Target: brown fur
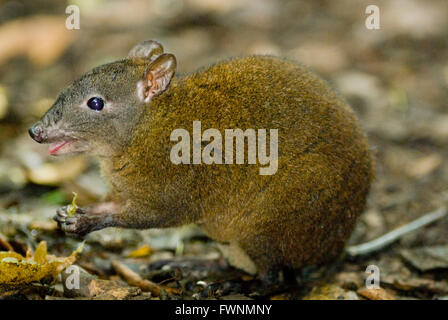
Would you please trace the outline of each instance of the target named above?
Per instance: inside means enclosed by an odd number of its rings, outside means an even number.
[[[350,108],[325,82],[304,68],[291,62],[268,56],[254,56],[224,61],[189,75],[172,79],[168,89],[160,94],[160,89],[148,104],[142,103],[138,96],[137,84],[147,72],[148,63],[156,59],[162,50],[152,42],[152,47],[135,50],[131,58],[98,67],[78,80],[65,91],[39,124],[43,128],[55,126],[77,140],[79,150],[84,150],[79,140],[89,145],[89,151],[99,156],[103,174],[110,184],[109,204],[80,209],[74,218],[68,218],[64,208],[59,209],[57,220],[65,231],[80,235],[109,226],[136,228],[154,228],[178,226],[189,223],[198,223],[212,239],[238,246],[252,259],[259,273],[265,274],[271,270],[283,267],[298,269],[304,266],[320,264],[333,260],[340,254],[364,206],[373,175],[373,163],[366,138]],[[277,174],[259,175],[259,165],[238,164],[230,165],[175,165],[170,160],[170,150],[175,143],[170,141],[170,134],[174,129],[183,128],[191,133],[194,120],[202,121],[202,129],[215,128],[223,134],[225,129],[278,129],[279,161]],[[95,113],[82,107],[87,97],[99,92],[108,102],[103,113]],[[165,56],[165,60],[176,66],[172,56]],[[134,56],[140,52],[150,53],[151,57]],[[165,88],[168,82],[160,82]]]
[[[115,168],[106,173],[123,198],[128,199],[139,213],[134,217],[144,224],[146,207],[156,209],[163,226],[171,226],[194,222],[198,223],[212,239],[238,243],[254,261],[260,273],[278,265],[299,268],[305,265],[323,263],[334,259],[341,251],[364,207],[372,176],[372,161],[366,139],[349,107],[329,89],[325,83],[306,70],[289,62],[269,57],[248,57],[223,62],[188,76],[175,80],[166,92],[152,101],[137,126],[131,143],[122,156],[115,159],[112,164],[103,166]],[[203,128],[215,128],[223,132],[228,128],[279,128],[279,171],[271,176],[258,175],[258,165],[174,165],[169,160],[170,149],[173,144],[169,139],[170,132],[179,127],[191,131],[193,120],[201,120]]]

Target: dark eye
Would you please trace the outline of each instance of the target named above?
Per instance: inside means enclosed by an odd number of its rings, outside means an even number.
[[[105,104],[104,100],[98,97],[91,97],[87,102],[87,106],[91,109],[96,111],[100,111],[104,108]]]

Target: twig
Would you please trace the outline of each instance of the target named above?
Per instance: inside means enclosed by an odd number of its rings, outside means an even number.
[[[14,251],[14,249],[11,245],[7,240],[7,239],[4,235],[0,233],[0,248],[3,248],[7,250],[8,251]]]
[[[158,297],[166,296],[167,293],[174,293],[179,294],[178,290],[171,288],[167,288],[159,285],[151,281],[141,278],[140,276],[125,265],[117,261],[112,261],[111,265],[117,273],[124,278],[124,279],[129,285],[138,287],[146,292],[151,292],[152,295]]]
[[[429,224],[442,218],[446,216],[448,212],[447,207],[441,207],[439,209],[429,213],[407,224],[381,236],[380,237],[368,242],[346,248],[346,252],[348,256],[352,258],[355,257],[370,254],[379,250],[387,246],[396,241],[404,235]]]

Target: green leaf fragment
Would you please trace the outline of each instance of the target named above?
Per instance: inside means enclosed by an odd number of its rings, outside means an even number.
[[[76,192],[73,192],[73,199],[71,205],[70,204],[67,211],[68,217],[71,217],[75,214],[78,207],[76,204],[77,194]]]

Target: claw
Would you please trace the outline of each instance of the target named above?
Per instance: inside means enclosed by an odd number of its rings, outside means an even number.
[[[67,206],[59,208],[58,208],[56,212],[58,216],[67,217]]]

